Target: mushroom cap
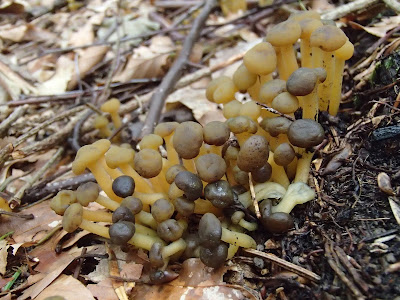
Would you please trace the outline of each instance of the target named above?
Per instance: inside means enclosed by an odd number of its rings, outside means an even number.
[[[100,190],[100,188],[98,184],[93,182],[86,182],[88,183],[81,184],[78,188],[76,192],[76,197],[78,202],[83,206],[88,206],[90,202],[94,202],[97,198],[99,194]]]
[[[219,84],[214,91],[213,95],[213,99],[215,103],[220,104],[224,104],[229,102],[235,99],[235,94],[238,90],[234,83],[232,79],[229,78],[229,80],[225,80],[224,82]]]
[[[173,145],[175,149],[179,156],[185,159],[191,159],[195,157],[199,154],[203,141],[203,129],[201,125],[195,122],[189,121],[180,124],[176,129],[173,138]]]
[[[228,126],[226,123],[218,121],[214,121],[207,123],[203,128],[203,136],[204,142],[210,145],[220,146],[224,144],[229,138],[230,134],[230,131]]]
[[[246,116],[236,116],[238,117],[231,118],[226,121],[226,123],[229,127],[230,131],[236,134],[247,132],[252,133],[256,133],[258,129],[257,123],[253,120],[250,118]]]
[[[74,161],[72,164],[72,170],[74,174],[79,175],[83,173],[87,167],[93,163],[96,163],[106,152],[109,148],[111,144],[110,140],[104,139],[100,139],[92,144],[81,147],[78,151]]]
[[[200,241],[199,237],[197,233],[190,233],[192,234],[187,234],[185,237],[185,241],[187,246],[184,253],[183,252],[183,256],[186,260],[186,258],[197,257],[199,256],[199,251]]]
[[[354,46],[348,39],[345,44],[342,47],[335,51],[335,56],[339,59],[343,60],[347,60],[349,59],[353,56],[354,50]]]
[[[134,162],[134,167],[138,174],[145,178],[151,178],[157,176],[161,172],[163,165],[162,157],[158,151],[151,149],[142,149],[135,155]]]
[[[135,227],[134,223],[127,221],[120,221],[118,222],[113,224],[109,227],[109,231],[110,239],[113,244],[120,245],[125,245],[133,236],[135,232]]]
[[[130,209],[128,207],[124,206],[120,206],[113,212],[112,217],[112,222],[115,223],[119,222],[120,221],[126,221],[130,222],[135,223],[135,219],[134,215]]]
[[[165,199],[161,198],[154,202],[154,203],[151,207],[151,213],[154,219],[159,223],[160,223],[172,217],[173,214],[175,209],[174,210],[174,205],[169,201]]]
[[[158,150],[159,146],[163,145],[163,141],[162,137],[156,134],[149,134],[145,136],[144,136],[140,142],[139,145],[140,149],[149,149]]]
[[[276,53],[274,48],[269,42],[263,42],[256,45],[245,53],[243,60],[243,63],[250,72],[259,75],[266,75],[272,73],[276,69],[277,61]]]
[[[276,164],[280,166],[286,166],[292,162],[295,156],[295,152],[292,146],[288,143],[282,143],[275,149],[274,153],[274,157],[273,157]]]
[[[100,108],[103,112],[114,113],[118,111],[120,107],[120,101],[116,98],[112,98],[102,104]]]
[[[325,25],[320,27],[313,31],[310,37],[310,43],[311,47],[319,47],[324,51],[329,52],[336,51],[346,43],[347,38],[343,31],[335,26],[329,25]]]
[[[228,252],[228,247],[226,243],[220,242],[217,246],[212,248],[208,248],[203,246],[200,246],[200,259],[206,266],[214,268],[218,268],[224,265],[225,262],[227,258]]]
[[[105,157],[106,163],[111,169],[114,169],[124,164],[127,164],[133,161],[135,155],[135,151],[132,149],[120,147],[113,145],[112,145],[109,150],[105,153]]]
[[[199,176],[202,180],[209,183],[214,182],[220,179],[225,175],[226,169],[226,165],[225,161],[222,157],[214,153],[211,153],[200,156],[195,162],[196,169]]]
[[[64,230],[70,233],[74,231],[79,227],[82,222],[83,218],[83,206],[78,203],[73,203],[66,209],[62,220],[62,225]]]
[[[271,200],[267,199],[262,202],[259,207],[260,209],[261,216],[260,220],[263,225],[265,229],[272,233],[284,233],[294,226],[293,218],[289,214],[280,212],[274,213],[271,212],[272,207]]]
[[[249,117],[250,118],[255,121],[258,119],[261,113],[261,107],[254,101],[248,101],[242,105],[240,111],[240,115]]]
[[[232,118],[236,117],[240,115],[240,111],[241,109],[242,103],[237,100],[233,100],[223,105],[223,114],[226,119]]]
[[[152,246],[149,252],[149,259],[150,263],[153,268],[159,268],[163,266],[164,265],[164,261],[162,255],[162,251],[164,247],[161,242],[155,242]]]
[[[267,104],[269,103],[279,94],[286,91],[286,81],[279,79],[274,79],[263,84],[260,89],[259,95],[259,99],[261,103]]]
[[[108,126],[109,122],[107,118],[105,116],[101,115],[97,115],[94,121],[94,126],[96,129],[100,129]]]
[[[241,170],[237,165],[233,167],[232,170],[235,181],[239,184],[244,186],[248,186],[249,184],[249,177],[248,172]]]
[[[251,172],[252,178],[255,182],[259,183],[263,183],[269,180],[272,174],[272,169],[271,165],[267,162],[265,165],[258,169]]]
[[[184,196],[180,197],[178,197],[175,201],[175,208],[178,213],[185,217],[187,217],[194,213],[195,205],[195,204],[193,201],[189,200]]]
[[[314,89],[318,81],[318,77],[316,72],[312,68],[302,68],[298,69],[292,73],[288,79],[286,84],[287,90],[290,94],[297,96],[304,96],[310,94]]]
[[[244,142],[240,149],[238,156],[237,162],[237,166],[242,170],[248,172],[259,169],[267,162],[269,155],[269,145],[267,140],[265,137],[258,135],[253,135]]]
[[[324,130],[321,125],[313,120],[309,119],[300,119],[293,122],[290,126],[287,134],[289,140],[292,145],[303,148],[308,148],[319,145],[323,141],[324,137]]]
[[[289,45],[293,45],[300,38],[301,32],[301,28],[299,23],[292,19],[288,20],[280,23],[272,27],[268,32],[266,36],[266,41],[270,43],[276,47],[280,47]]]
[[[170,167],[167,171],[165,175],[166,179],[166,181],[170,184],[172,184],[174,181],[177,174],[182,171],[186,171],[186,168],[182,165],[178,164]]]
[[[133,195],[135,188],[135,182],[133,178],[127,175],[123,175],[118,177],[113,181],[112,185],[112,189],[114,193],[118,196],[122,198],[125,198]]]
[[[244,92],[253,85],[254,85],[257,79],[257,75],[249,71],[244,64],[241,64],[238,68],[234,73],[232,77],[234,83],[236,87],[237,87],[239,91]]]
[[[182,190],[188,199],[193,201],[201,197],[203,189],[203,185],[201,179],[197,175],[192,173],[188,171],[181,171],[176,175],[175,180],[174,182],[179,189]]]
[[[176,128],[179,124],[178,122],[164,122],[166,123],[161,123],[156,126],[154,130],[154,134],[161,136],[163,138],[170,135],[174,132]]]
[[[289,128],[292,123],[292,121],[284,117],[275,117],[271,118],[265,118],[261,121],[260,126],[262,128],[266,131],[272,136],[275,137],[279,135],[280,134],[285,134],[287,133]]]
[[[204,194],[206,199],[210,201],[214,206],[218,208],[222,208],[229,207],[234,201],[234,194],[229,183],[228,182],[223,180],[222,180],[217,181],[212,183],[209,183],[204,189]]]
[[[143,207],[143,204],[141,200],[132,196],[124,198],[120,204],[120,206],[123,206],[129,208],[134,215],[135,215],[141,211],[142,211]]]
[[[57,195],[53,197],[50,203],[51,208],[56,214],[60,215],[64,215],[64,214],[66,210],[72,203],[76,202],[77,197],[75,192],[70,190],[62,190],[57,193]]]
[[[222,76],[212,80],[208,85],[206,91],[206,97],[209,101],[214,102],[215,102],[214,97],[214,93],[218,87],[219,87],[225,84],[226,83],[228,83],[233,80],[230,77],[226,76]]]
[[[221,240],[222,232],[222,228],[221,223],[215,215],[211,213],[205,213],[200,220],[199,225],[198,231],[200,242],[202,246],[211,248],[219,245]]]
[[[284,114],[291,114],[295,112],[299,107],[299,102],[296,96],[293,95],[287,92],[282,92],[273,99],[272,104],[272,108],[273,108],[280,112]]]
[[[183,234],[184,229],[183,228],[175,219],[168,219],[157,225],[157,233],[159,237],[168,242],[172,242],[177,240],[181,238]]]
[[[299,23],[301,27],[301,34],[300,38],[305,39],[310,39],[311,34],[318,28],[324,25],[323,24],[319,19],[304,19],[300,21],[299,22]]]

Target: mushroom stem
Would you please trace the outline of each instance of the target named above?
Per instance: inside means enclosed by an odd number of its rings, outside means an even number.
[[[171,134],[169,135],[164,137],[165,144],[166,148],[168,161],[170,162],[171,166],[174,165],[179,164],[179,158],[178,154],[175,150],[173,146],[173,134]]]
[[[273,157],[274,157],[274,155],[271,151],[270,153],[268,163],[271,165],[272,169],[271,180],[279,184],[285,188],[287,188],[289,186],[290,182],[288,178],[284,168],[283,167],[276,164]]]
[[[154,218],[151,213],[146,212],[142,210],[137,214],[135,216],[137,222],[141,223],[150,227],[155,230],[157,229],[158,224]]]
[[[84,230],[88,231],[94,234],[108,239],[110,238],[109,233],[109,229],[106,227],[90,221],[83,219],[82,222],[79,227]]]
[[[144,205],[152,205],[156,201],[163,198],[167,199],[168,198],[167,194],[163,193],[147,193],[135,192],[133,196],[140,199]]]
[[[94,176],[97,182],[103,191],[113,200],[120,202],[123,200],[115,194],[112,189],[112,183],[111,179],[109,175],[106,171],[100,164],[96,163],[91,163],[93,164],[88,165],[88,168]]]
[[[332,97],[331,90],[333,83],[333,81],[336,75],[334,71],[335,63],[335,59],[333,53],[334,52],[326,52],[324,51],[322,55],[322,66],[326,71],[327,76],[325,81],[319,85],[318,91],[319,99],[319,106],[321,111],[327,111],[330,106],[331,98]]]
[[[161,242],[159,243],[166,244],[158,237],[147,235],[141,234],[136,232],[133,236],[128,242],[130,244],[134,245],[135,247],[144,249],[149,251],[154,243],[157,242]]]
[[[211,202],[208,200],[200,199],[198,199],[193,202],[195,202],[195,206],[194,213],[197,214],[204,214],[208,212],[210,212],[218,216],[221,215],[221,210],[213,206]]]
[[[223,227],[222,228],[222,233],[221,240],[227,243],[239,246],[245,248],[256,248],[257,245],[254,239],[246,234],[232,231]]]
[[[258,202],[265,199],[279,199],[286,193],[286,189],[281,185],[277,183],[273,182],[264,182],[266,183],[261,183],[257,184],[254,186],[255,192],[255,198]],[[251,198],[250,192],[246,192],[238,196],[238,199],[245,208],[246,208],[250,207],[253,203],[252,199]]]
[[[298,69],[297,59],[296,59],[293,47],[291,44],[280,47],[279,57],[282,61],[284,65],[280,67],[284,69],[278,69],[280,79],[287,80],[292,73],[296,70]],[[279,64],[278,67],[279,68]]]
[[[120,168],[124,174],[129,176],[133,178],[136,184],[136,191],[146,193],[153,193],[153,189],[151,185],[147,180],[142,177],[133,169],[131,165],[127,164],[121,164]]]
[[[315,198],[315,191],[306,184],[301,182],[297,182],[290,185],[286,193],[278,205],[272,207],[272,213],[282,212],[289,214],[292,210],[297,204],[302,204]]]
[[[119,177],[120,176],[125,175],[118,169],[112,169],[107,165],[104,157],[103,156],[100,160],[102,166],[113,180]]]
[[[137,223],[135,223],[135,232],[143,235],[147,235],[153,237],[158,237],[158,235],[156,231],[152,229]]]
[[[104,211],[94,211],[86,209],[83,209],[83,218],[89,221],[98,222],[104,222],[111,223],[112,221],[112,214],[108,212]]]
[[[232,258],[233,258],[237,251],[238,251],[239,247],[238,245],[229,244],[228,252],[227,257],[228,260]]]
[[[186,242],[184,241],[185,240],[181,238],[177,240],[162,248],[162,255],[163,259],[166,259],[177,253],[186,249]]]
[[[311,163],[314,152],[308,152],[304,149],[299,149],[299,154],[301,154],[301,158],[299,158],[297,164],[296,175],[294,181],[295,182],[300,182],[307,183],[308,181]]]
[[[110,198],[99,195],[95,201],[96,202],[102,206],[112,211],[115,211],[120,205],[119,203],[115,201],[110,199]]]
[[[240,226],[249,231],[253,231],[257,230],[258,226],[257,223],[247,221],[243,219],[241,219],[238,224]]]

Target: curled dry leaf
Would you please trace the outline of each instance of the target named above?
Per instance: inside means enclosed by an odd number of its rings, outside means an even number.
[[[378,174],[377,179],[378,186],[382,192],[383,192],[391,196],[395,195],[394,194],[394,191],[391,184],[391,180],[389,176],[384,172],[382,172]]]
[[[346,146],[331,159],[325,168],[321,171],[321,175],[333,174],[334,173],[342,166],[345,160],[349,158],[352,152],[352,149],[350,144],[346,144]]]
[[[65,92],[67,87],[68,82],[70,81],[73,75],[74,71],[74,62],[67,57],[69,56],[62,55],[57,61],[55,74],[49,79],[38,86],[38,95],[47,95],[60,94]]]
[[[240,286],[230,285],[225,284],[222,278],[226,270],[224,267],[217,269],[212,269],[204,266],[199,259],[192,258],[185,261],[182,265],[182,269],[178,278],[167,284],[161,285],[137,285],[133,291],[132,299],[144,299],[148,300],[163,299],[173,300],[178,299],[184,300],[193,299],[203,300],[216,299],[257,299],[256,297]]]

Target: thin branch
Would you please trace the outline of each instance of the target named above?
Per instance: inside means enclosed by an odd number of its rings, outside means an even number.
[[[207,0],[199,16],[195,20],[191,29],[187,37],[184,42],[183,47],[178,57],[151,98],[151,105],[142,132],[142,136],[151,133],[158,122],[167,97],[174,87],[182,73],[182,70],[188,60],[194,44],[197,40],[200,34],[202,27],[204,26],[209,14],[216,4],[216,0]]]

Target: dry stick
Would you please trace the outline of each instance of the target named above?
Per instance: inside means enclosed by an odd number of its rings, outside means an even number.
[[[6,119],[1,122],[0,127],[0,136],[3,136],[5,133],[9,128],[19,117],[23,115],[28,107],[27,105],[19,107],[12,112]]]
[[[253,204],[255,211],[256,217],[259,219],[261,219],[262,216],[261,215],[258,203],[257,199],[256,201],[254,186],[253,184],[251,172],[248,173],[249,179],[250,194],[253,202]]]
[[[57,115],[50,119],[37,126],[17,139],[13,145],[15,147],[19,146],[21,144],[25,141],[30,137],[36,134],[42,129],[52,124],[65,118],[75,114],[86,108],[82,106],[78,106],[80,107],[76,107]]]
[[[331,10],[321,15],[321,19],[326,20],[335,20],[357,11],[365,9],[368,7],[378,3],[380,1],[378,0],[357,0],[347,4],[338,6],[335,10]]]
[[[398,1],[396,0],[383,0],[384,3],[390,8],[398,14],[400,13],[400,5]]]
[[[286,261],[272,254],[263,252],[257,250],[251,249],[244,249],[245,252],[264,258],[280,266],[281,267],[286,269],[301,276],[309,279],[315,282],[319,282],[321,279],[321,277],[313,272],[304,268],[294,264]]]
[[[332,246],[330,242],[326,241],[325,244],[325,255],[327,259],[330,266],[338,276],[342,282],[346,285],[357,298],[358,299],[365,299],[365,298],[356,286],[349,280],[347,276],[340,268],[336,263],[333,254],[331,247]]]
[[[260,106],[264,109],[272,113],[280,115],[282,117],[284,117],[291,121],[295,121],[296,120],[292,117],[288,115],[282,113],[277,110],[273,109],[273,108],[268,106],[265,104],[258,102],[255,103]]]
[[[30,220],[34,219],[34,215],[32,214],[30,214],[26,215],[13,212],[3,211],[5,210],[0,209],[0,216],[2,215],[6,215],[8,216],[20,218],[28,220]]]
[[[154,93],[151,98],[151,104],[148,115],[147,115],[142,132],[142,137],[147,134],[151,133],[158,122],[163,108],[165,100],[174,87],[182,73],[184,66],[188,60],[194,44],[197,40],[200,34],[202,27],[204,26],[209,14],[216,4],[216,0],[207,0],[199,16],[195,20],[191,29],[187,37],[184,42],[182,49],[178,57]]]
[[[367,294],[369,288],[365,281],[362,279],[360,275],[355,269],[350,262],[349,259],[343,249],[337,246],[335,246],[335,251],[340,261],[349,272],[352,276],[358,286],[362,289],[365,294]]]
[[[23,196],[25,192],[25,190],[31,187],[52,165],[62,154],[64,151],[64,147],[60,147],[50,159],[34,174],[33,175],[19,190],[10,200],[9,205],[10,203],[10,208],[13,209],[21,203],[21,199]]]

